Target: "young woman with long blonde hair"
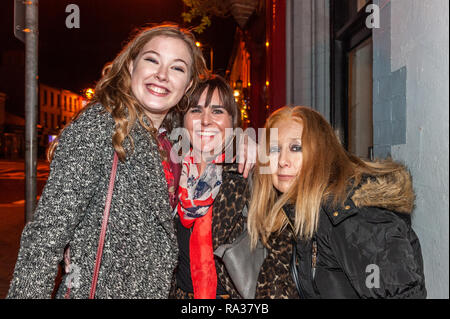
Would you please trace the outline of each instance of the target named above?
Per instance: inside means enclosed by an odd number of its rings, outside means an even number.
[[[115,153],[118,161],[109,215],[97,280],[95,298],[168,298],[170,282],[177,260],[177,244],[172,221],[169,190],[165,177],[171,177],[170,169],[163,170],[161,147],[158,136],[158,129],[162,126],[170,130],[175,109],[183,107],[192,91],[208,72],[200,50],[196,47],[194,37],[190,32],[175,25],[166,24],[140,30],[128,43],[113,61],[104,68],[102,77],[97,85],[95,98],[62,132],[50,150],[51,166],[50,174],[34,215],[34,220],[25,226],[21,240],[21,246],[9,292],[8,298],[47,298],[51,296],[57,272],[57,265],[62,260],[65,247],[69,244],[73,282],[67,283],[68,273],[64,277],[56,297],[81,298],[91,297],[94,268],[98,255],[100,231]]]
[[[268,256],[262,265],[258,280],[256,298],[422,298],[426,296],[421,249],[418,239],[410,225],[410,215],[414,206],[414,194],[410,175],[402,165],[391,161],[373,163],[361,160],[345,151],[328,122],[318,112],[306,107],[282,107],[267,119],[265,142],[270,161],[262,164],[260,157],[255,168],[252,199],[249,209],[248,226],[253,247],[260,239],[268,250]],[[270,134],[270,129],[277,129],[277,134]]]

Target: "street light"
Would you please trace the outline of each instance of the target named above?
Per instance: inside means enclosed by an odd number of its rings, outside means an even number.
[[[90,100],[92,99],[95,93],[95,90],[91,88],[87,88],[86,90],[85,88],[84,94],[87,99]]]

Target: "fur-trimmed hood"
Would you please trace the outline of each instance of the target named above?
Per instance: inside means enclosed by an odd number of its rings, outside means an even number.
[[[368,206],[373,206],[383,208],[394,212],[410,214],[414,208],[415,196],[412,183],[412,179],[410,174],[405,167],[400,167],[402,168],[388,175],[367,178],[363,180],[358,188],[354,192],[351,198],[357,207]]]

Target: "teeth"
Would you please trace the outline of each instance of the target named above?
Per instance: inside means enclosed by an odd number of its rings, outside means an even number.
[[[214,136],[218,133],[214,132],[198,132],[197,134],[201,136],[205,136],[209,137]]]
[[[163,94],[169,93],[168,92],[168,90],[164,88],[157,87],[152,85],[148,85],[149,89],[156,93]]]

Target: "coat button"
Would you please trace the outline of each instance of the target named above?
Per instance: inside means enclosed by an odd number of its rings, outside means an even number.
[[[333,213],[333,216],[337,217],[339,214],[337,211]]]
[[[346,210],[350,210],[348,209],[352,208],[348,205],[346,205],[345,208]]]

